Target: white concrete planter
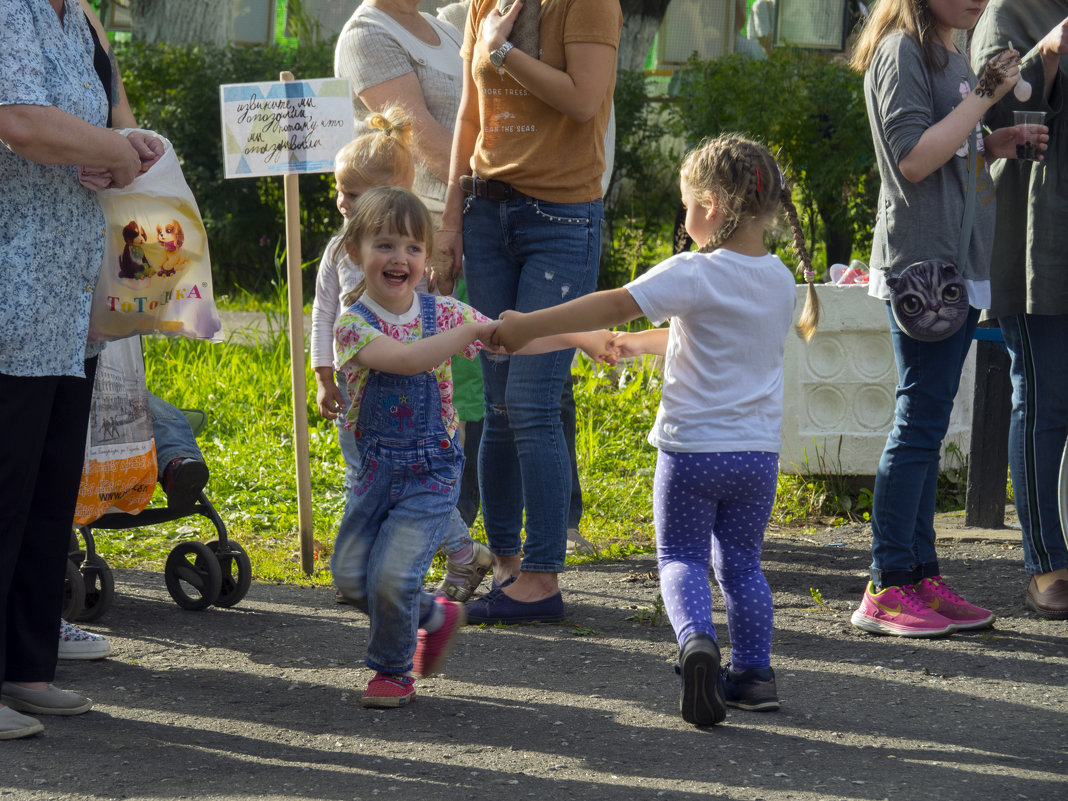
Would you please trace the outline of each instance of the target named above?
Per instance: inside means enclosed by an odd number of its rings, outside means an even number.
[[[788,336],[784,359],[785,387],[780,470],[787,473],[838,473],[854,476],[874,476],[893,418],[896,372],[885,303],[867,295],[867,286],[842,286],[825,285],[816,287],[822,306],[821,324],[809,344],[793,333]],[[964,454],[968,453],[975,374],[973,345],[962,376],[946,441],[955,443]],[[798,286],[796,316],[801,315],[807,287]]]

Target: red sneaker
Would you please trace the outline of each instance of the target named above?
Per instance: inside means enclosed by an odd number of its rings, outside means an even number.
[[[934,611],[952,621],[958,630],[969,630],[989,627],[994,622],[995,616],[991,611],[972,604],[964,599],[944,582],[941,576],[927,577],[914,585],[915,594]]]
[[[419,630],[416,650],[413,662],[413,673],[423,677],[431,676],[442,667],[452,649],[456,635],[466,620],[464,605],[453,601],[443,596],[437,596],[434,601],[443,607],[444,620],[440,627],[431,633],[423,629]]]
[[[394,708],[402,706],[415,698],[414,678],[408,675],[388,674],[378,672],[370,681],[366,690],[361,698],[361,706],[369,708]]]

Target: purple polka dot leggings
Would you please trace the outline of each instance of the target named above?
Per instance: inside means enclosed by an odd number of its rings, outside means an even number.
[[[761,568],[762,543],[777,489],[778,454],[761,452],[685,453],[659,451],[654,480],[654,514],[662,599],[680,645],[692,634],[704,633],[716,638],[712,617],[709,567],[714,565],[716,577],[724,597],[733,666],[740,670],[770,666],[773,613],[771,591]]]

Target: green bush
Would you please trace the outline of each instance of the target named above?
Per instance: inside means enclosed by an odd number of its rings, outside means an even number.
[[[708,62],[691,61],[681,74],[679,96],[686,101],[676,105],[678,129],[689,144],[725,132],[737,132],[764,141],[774,150],[796,186],[796,194],[809,227],[809,241],[823,241],[827,263],[848,262],[854,252],[869,253],[879,183],[863,94],[863,77],[844,64],[823,54],[787,48],[775,48],[766,60],[749,60],[737,54]]]
[[[241,288],[262,295],[275,277],[273,267],[276,246],[285,239],[283,184],[281,177],[225,179],[222,156],[219,84],[276,81],[281,70],[290,70],[299,80],[333,76],[333,42],[323,42],[310,47],[216,47],[160,44],[116,44],[116,55],[134,114],[141,126],[155,130],[170,139],[182,164],[184,174],[199,205],[208,232],[217,293]],[[302,250],[305,261],[316,259],[341,220],[334,203],[332,173],[301,175],[299,179],[301,214]],[[314,290],[314,270],[305,271],[305,297]]]

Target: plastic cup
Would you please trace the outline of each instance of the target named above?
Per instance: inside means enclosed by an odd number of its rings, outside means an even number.
[[[1039,162],[1039,140],[1040,134],[1036,128],[1034,133],[1030,134],[1025,142],[1016,146],[1016,154],[1018,159]],[[1046,111],[1021,111],[1014,111],[1014,125],[1020,125],[1041,126],[1045,124]]]

